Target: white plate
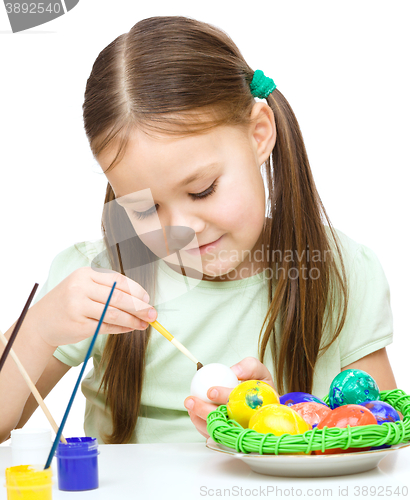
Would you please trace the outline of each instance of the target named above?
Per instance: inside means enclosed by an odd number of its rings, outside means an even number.
[[[388,449],[376,450],[343,454],[315,455],[261,455],[257,453],[239,453],[232,449],[224,446],[213,441],[212,438],[208,438],[206,445],[209,449],[230,455],[243,461],[255,472],[262,474],[277,476],[294,477],[313,477],[336,476],[352,474],[363,472],[376,468],[381,460],[389,454],[396,453],[398,449],[410,446],[410,443],[406,443],[395,445]]]

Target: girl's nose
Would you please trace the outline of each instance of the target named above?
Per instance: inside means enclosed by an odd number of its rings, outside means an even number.
[[[169,227],[172,228],[170,235],[176,239],[183,238],[187,238],[189,234],[197,234],[202,232],[205,227],[205,223],[204,218],[197,214],[185,213],[181,210],[179,211],[175,211],[167,218]]]
[[[167,237],[169,251],[174,252],[183,248],[187,246],[193,240],[195,236],[195,232],[192,228],[185,226],[167,226],[165,229]]]

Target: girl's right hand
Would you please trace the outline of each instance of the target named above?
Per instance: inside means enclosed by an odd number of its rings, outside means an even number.
[[[154,308],[148,305],[149,299],[148,294],[138,283],[115,271],[107,272],[99,272],[87,267],[82,267],[72,273],[29,309],[34,317],[35,316],[39,334],[48,345],[55,347],[62,345],[76,343],[93,335],[95,331],[114,282],[116,286],[99,332],[103,334],[117,334],[129,332],[135,330],[145,330],[150,322],[156,321],[157,313]],[[152,318],[148,315],[152,310],[154,314]]]

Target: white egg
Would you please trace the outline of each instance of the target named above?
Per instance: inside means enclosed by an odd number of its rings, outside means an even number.
[[[193,396],[197,397],[206,402],[211,403],[213,402],[207,398],[207,393],[210,388],[214,386],[218,386],[230,388],[236,387],[239,383],[239,381],[233,371],[228,367],[219,363],[211,363],[204,366],[199,370],[197,371],[192,380],[190,394]]]

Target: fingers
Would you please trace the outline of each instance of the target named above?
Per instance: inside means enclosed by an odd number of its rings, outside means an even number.
[[[139,330],[144,332],[145,328],[136,328],[124,327],[117,325],[107,323],[103,322],[100,327],[99,334],[103,335],[104,334],[120,334],[130,332],[134,330]],[[90,331],[94,331],[97,327],[99,321],[92,319],[87,318],[86,328]]]
[[[218,406],[226,404],[230,393],[233,389],[219,386],[214,386],[209,389],[206,396],[214,402],[212,403],[207,403],[196,397],[192,396],[186,398],[184,404],[187,409],[191,419],[197,429],[204,437],[208,438],[209,436],[206,430],[206,421],[209,413],[216,410]]]
[[[135,291],[139,296],[132,295],[123,289],[127,286],[121,288],[117,284],[110,301],[110,306],[106,313],[107,323],[111,323],[123,326],[134,326],[134,329],[140,329],[141,325],[141,320],[147,323],[155,321],[157,314],[156,310],[140,298],[145,295],[145,290],[132,280],[127,280],[138,286],[141,290],[136,289]],[[109,288],[98,283],[98,286],[91,287],[88,291],[88,296],[98,307],[93,307],[93,314],[88,314],[88,316],[96,320],[101,316],[95,316],[99,313],[101,314],[109,293]],[[152,310],[153,316],[148,316]],[[139,318],[138,322],[132,320]],[[123,278],[126,277],[119,275]]]
[[[214,400],[216,404],[205,402],[198,398],[193,396],[187,398],[184,403],[187,410],[197,415],[205,421],[210,412],[214,411],[219,405],[226,404],[231,389],[219,387],[217,389],[221,395],[223,388],[226,391],[223,397],[219,396]],[[186,404],[190,401],[194,402],[192,406]],[[212,391],[212,387],[208,392]]]
[[[214,404],[208,403],[205,402],[196,397],[191,396],[191,397],[186,399],[184,403],[186,407],[190,413],[190,415],[194,414],[198,415],[201,419],[206,420],[207,415],[212,411],[214,411],[216,407]],[[193,401],[193,405],[191,407],[186,403],[189,401]]]
[[[207,393],[207,396],[214,404],[219,405],[224,405],[226,404],[229,397],[229,395],[232,390],[231,388],[222,387],[218,386],[214,386],[209,389]]]
[[[149,303],[150,298],[143,287],[136,282],[129,278],[121,274],[114,271],[110,272],[99,272],[91,269],[91,277],[94,282],[111,288],[114,282],[117,282],[115,290],[120,290],[125,293],[143,302]],[[147,295],[146,300],[144,298],[145,294]]]
[[[273,381],[272,376],[268,369],[257,358],[251,357],[247,357],[238,363],[230,367],[232,368],[238,379],[243,381],[248,380],[259,380],[263,381],[267,383],[276,390]]]
[[[210,437],[209,436],[207,429],[206,421],[201,418],[195,414],[194,413],[190,413],[190,417],[192,422],[200,433],[200,434],[206,438]]]
[[[197,429],[204,437],[208,438],[209,436],[206,429],[206,420],[207,416],[210,412],[215,410],[218,407],[214,404],[206,403],[203,401],[196,397],[191,396],[185,400],[184,404],[187,409],[190,416],[191,420]]]
[[[116,308],[109,305],[105,314],[103,322],[100,329],[101,333],[124,333],[128,331],[139,330],[145,330],[148,326],[148,322],[136,317],[133,315]],[[86,316],[89,320],[98,322],[104,310],[104,304],[103,304],[90,300],[86,310]]]
[[[190,416],[191,420],[197,429],[204,437],[209,438],[206,428],[206,423],[207,417],[210,412],[215,411],[218,406],[226,404],[232,389],[219,386],[215,386],[208,389],[207,396],[213,403],[207,403],[196,397],[190,396],[183,402]],[[272,377],[269,371],[257,358],[252,357],[248,357],[231,367],[240,381],[251,380],[260,380],[269,384],[272,388],[276,390]]]

